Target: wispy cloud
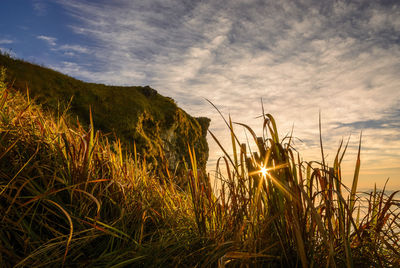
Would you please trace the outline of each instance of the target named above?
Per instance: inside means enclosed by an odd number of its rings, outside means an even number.
[[[399,130],[399,132],[397,138],[400,138],[400,109],[398,109],[393,111],[392,110],[390,114],[384,114],[378,119],[371,119],[360,121],[356,121],[349,123],[347,123],[337,122],[337,128],[348,128],[357,130],[360,129],[377,129],[375,130],[388,129]]]
[[[90,52],[90,50],[86,47],[79,45],[72,45],[68,44],[57,46],[54,42],[53,48],[52,46],[51,50],[57,52],[62,52],[63,55],[69,56],[73,57],[80,54],[89,54]]]
[[[57,49],[65,51],[71,51],[79,53],[89,53],[89,49],[85,47],[78,45],[62,45]]]
[[[81,76],[86,77],[90,80],[92,80],[96,79],[96,76],[90,71],[87,70],[91,68],[91,64],[78,64],[74,62],[68,61],[65,61],[61,62],[61,65],[54,65],[48,66],[54,69],[59,70],[72,76],[76,77]]]
[[[263,98],[266,111],[276,116],[283,133],[289,132],[294,123],[296,137],[310,141],[318,138],[318,112],[322,111],[323,129],[327,150],[333,154],[338,141],[342,137],[365,128],[375,127],[367,130],[364,139],[364,162],[367,167],[387,166],[394,161],[400,162],[400,146],[398,136],[398,121],[385,122],[385,115],[396,113],[400,99],[400,64],[398,60],[400,56],[400,5],[364,0],[356,3],[345,1],[273,1],[269,2],[257,1],[126,1],[122,0],[108,4],[71,0],[58,0],[77,21],[71,28],[77,33],[90,37],[95,43],[90,49],[92,62],[101,67],[92,70],[89,66],[72,69],[70,64],[59,65],[58,69],[87,80],[114,84],[145,85],[150,84],[163,94],[172,97],[191,114],[207,116],[213,119],[211,128],[227,145],[226,132],[221,130],[221,121],[216,113],[202,98],[207,98],[214,102],[225,114],[230,113],[235,120],[245,122],[256,128],[261,123],[253,118],[261,114],[260,98]],[[304,148],[307,156],[318,154],[318,145],[308,142],[298,145]],[[212,164],[220,152],[215,144],[210,140],[211,152],[210,159]],[[350,145],[356,147],[357,139]]]
[[[34,12],[35,10],[36,15],[41,16],[43,16],[47,14],[47,7],[43,0],[34,0],[32,4],[33,6]]]
[[[15,43],[14,42],[14,41],[9,39],[0,39],[0,45],[9,44]]]
[[[7,54],[14,58],[16,58],[18,56],[15,52],[8,48],[2,47],[0,45],[0,52],[3,53]]]
[[[56,44],[57,38],[43,35],[39,35],[38,37],[37,35],[37,39],[43,40],[43,41],[47,42],[47,44],[51,46],[55,46]]]

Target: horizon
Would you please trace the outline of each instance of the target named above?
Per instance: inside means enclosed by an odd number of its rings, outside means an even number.
[[[328,163],[332,163],[340,140],[352,136],[343,165],[345,184],[352,180],[360,133],[363,132],[359,189],[372,188],[374,183],[381,189],[389,176],[388,189],[400,188],[400,79],[398,75],[400,68],[400,6],[394,1],[369,2],[364,0],[358,3],[305,1],[301,4],[285,1],[278,4],[270,3],[230,1],[225,5],[210,1],[198,3],[171,1],[167,2],[135,3],[131,1],[116,1],[112,4],[98,1],[49,1],[43,0],[27,1],[23,4],[5,0],[1,14],[0,48],[15,57],[43,65],[84,81],[118,85],[149,85],[165,96],[171,97],[192,116],[205,116],[212,119],[210,129],[227,148],[230,142],[229,132],[217,112],[204,98],[213,102],[227,118],[229,113],[234,121],[248,124],[260,135],[262,122],[256,118],[262,114],[260,100],[263,99],[265,112],[270,113],[276,118],[281,137],[290,132],[294,124],[294,136],[302,140],[295,144],[304,160],[315,160],[320,158],[318,116],[321,111],[323,144]],[[208,138],[210,153],[208,172],[222,152],[212,139]],[[245,135],[240,137],[245,143]],[[238,126],[237,131],[243,132]]]

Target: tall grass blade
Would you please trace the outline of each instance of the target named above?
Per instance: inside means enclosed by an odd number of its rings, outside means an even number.
[[[360,137],[358,150],[356,164],[354,174],[351,191],[350,196],[350,211],[353,211],[354,206],[355,202],[355,198],[357,187],[360,169],[360,158],[361,146],[362,134],[361,132]]]

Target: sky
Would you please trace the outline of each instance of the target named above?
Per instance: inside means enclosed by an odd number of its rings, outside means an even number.
[[[292,1],[212,0],[196,1],[152,0],[140,1],[116,0],[112,1],[64,0],[1,0],[0,19],[0,48],[14,56],[55,69],[81,80],[114,85],[149,85],[163,95],[174,98],[180,107],[193,116],[205,116],[212,119],[210,129],[228,149],[230,142],[229,132],[216,110],[204,99],[208,99],[218,107],[224,116],[231,116],[233,121],[248,124],[258,135],[262,135],[261,98],[265,111],[275,117],[281,137],[292,132],[296,140],[295,146],[304,160],[320,160],[318,120],[321,113],[323,145],[327,162],[332,164],[340,141],[350,138],[349,147],[343,163],[344,182],[350,185],[355,164],[360,133],[362,138],[360,189],[372,188],[376,184],[380,189],[389,177],[388,188],[400,190],[400,2],[363,0],[353,1]],[[210,154],[208,171],[214,171],[216,160],[223,153],[209,136]],[[243,128],[235,125],[235,130],[242,141],[246,142]]]

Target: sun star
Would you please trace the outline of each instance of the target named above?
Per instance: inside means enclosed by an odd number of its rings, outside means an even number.
[[[268,171],[267,168],[263,167],[261,167],[260,172],[264,177],[266,176]]]

